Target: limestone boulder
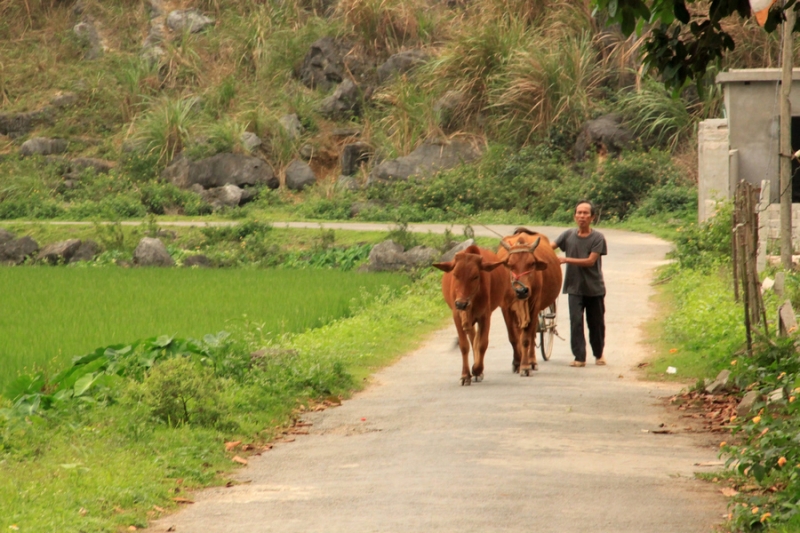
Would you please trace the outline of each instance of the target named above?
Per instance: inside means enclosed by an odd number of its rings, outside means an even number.
[[[81,241],[80,245],[70,258],[68,263],[74,263],[84,261],[86,262],[94,260],[101,250],[100,246],[96,241],[89,239]]]
[[[428,142],[424,143],[418,148],[408,155],[392,160],[385,161],[376,166],[370,173],[367,183],[368,187],[379,182],[388,182],[400,180],[406,180],[411,176],[428,177],[439,171],[453,168],[459,165],[475,161],[481,156],[482,152],[471,144],[464,141],[451,141],[446,143]]]
[[[64,264],[69,262],[81,245],[80,239],[69,239],[69,240],[52,243],[42,248],[39,252],[37,258],[40,261],[51,264]]]
[[[16,239],[16,236],[11,232],[3,228],[0,228],[0,245],[2,245],[6,243]]]
[[[52,107],[46,107],[35,111],[15,113],[0,113],[0,134],[9,136],[12,139],[26,135],[35,127],[43,124],[52,123],[54,114]]]
[[[232,184],[226,184],[226,185],[205,190],[200,194],[205,202],[211,205],[214,210],[218,210],[227,207],[236,207],[240,204],[243,194],[243,190],[237,186]]]
[[[340,157],[341,173],[346,176],[352,176],[358,171],[362,164],[369,162],[373,155],[374,149],[368,143],[360,142],[346,144],[342,149]]]
[[[387,240],[373,247],[369,255],[369,261],[364,270],[375,272],[382,271],[387,271],[410,270],[427,267],[437,260],[441,254],[435,249],[423,246],[417,246],[405,251],[403,246],[391,240]]]
[[[141,266],[170,267],[175,265],[174,261],[167,251],[166,247],[160,239],[146,237],[141,239],[134,252],[133,256],[133,260],[136,265]]]
[[[360,115],[363,104],[363,95],[361,90],[357,84],[348,78],[343,81],[330,96],[326,98],[320,103],[319,112],[323,115],[331,119],[344,119]]]
[[[323,37],[311,44],[296,74],[302,83],[308,87],[328,91],[340,83],[349,76],[360,82],[367,81],[374,72],[374,61],[356,52],[352,43],[345,40],[331,37]]]
[[[444,253],[439,260],[441,262],[448,262],[454,260],[455,255],[459,252],[464,250],[470,246],[475,244],[474,239],[468,239],[454,246]]]
[[[622,125],[621,117],[615,114],[609,114],[586,122],[576,140],[573,151],[575,160],[580,161],[586,158],[587,154],[593,151],[617,157],[631,143],[633,136],[629,130]]]
[[[26,156],[43,155],[43,156],[63,153],[66,152],[68,144],[66,140],[62,139],[35,137],[24,142],[20,149],[20,154]]]
[[[394,77],[410,71],[422,64],[424,64],[429,58],[428,54],[421,50],[413,49],[397,53],[388,58],[385,62],[378,67],[377,71],[378,83],[383,84],[389,81]]]
[[[301,160],[294,160],[289,164],[285,170],[285,179],[286,187],[290,189],[290,190],[299,191],[316,183],[316,177],[310,166],[305,162]]]
[[[0,264],[13,265],[18,265],[23,263],[27,258],[32,257],[38,252],[39,248],[38,243],[28,235],[17,239],[10,240],[0,245]]]
[[[208,27],[214,24],[214,19],[204,16],[199,10],[192,8],[193,9],[175,10],[170,12],[167,16],[166,23],[169,28],[174,31],[179,32],[187,31],[191,33],[197,33],[202,31]]]
[[[228,153],[221,153],[211,157],[192,162],[182,154],[176,157],[162,173],[162,178],[181,188],[188,189],[197,184],[204,189],[220,187],[230,184],[235,185],[240,188],[261,185],[274,189],[279,186],[279,182],[270,165],[257,157]]]
[[[304,132],[304,128],[297,115],[295,114],[288,114],[279,118],[278,122],[288,138],[292,140],[298,140]]]

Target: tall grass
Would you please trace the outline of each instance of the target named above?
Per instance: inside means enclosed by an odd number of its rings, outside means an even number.
[[[174,98],[164,97],[153,103],[149,111],[136,126],[135,138],[143,144],[147,152],[158,156],[159,164],[165,164],[172,160],[175,154],[182,151],[188,139],[190,126],[196,113],[194,108],[200,103],[196,97],[182,98]]]
[[[403,47],[416,44],[420,36],[419,22],[416,13],[423,10],[427,7],[417,0],[340,0],[336,9],[337,15],[341,17],[349,29],[360,38],[361,43],[367,47],[384,52],[390,52],[395,51]]]
[[[527,142],[532,135],[542,132],[552,124],[557,122],[575,130],[587,119],[600,98],[600,90],[607,74],[606,70],[600,61],[591,36],[587,33],[553,39],[542,33],[536,38],[531,40],[531,47],[516,49],[501,83],[497,86],[494,106],[499,110],[504,127],[512,137]]]
[[[405,277],[397,275],[364,275],[334,271],[193,270],[33,268],[0,268],[0,285],[4,295],[0,318],[0,390],[24,368],[62,366],[75,356],[107,344],[130,342],[138,339],[162,334],[199,337],[225,329],[245,320],[265,325],[264,330],[276,337],[284,333],[294,333],[317,327],[352,312],[353,300],[360,298],[362,289],[372,293],[384,285],[396,288],[408,282]]]

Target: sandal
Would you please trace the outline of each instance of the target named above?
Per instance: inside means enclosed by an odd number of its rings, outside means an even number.
[[[605,361],[604,357],[601,357],[596,360],[596,365],[602,366],[606,365],[606,359]]]
[[[569,366],[574,367],[585,367],[586,365],[586,363],[581,361],[574,361],[570,363]]]

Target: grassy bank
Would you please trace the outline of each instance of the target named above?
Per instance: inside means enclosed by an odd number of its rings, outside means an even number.
[[[249,324],[258,324],[270,340],[287,333],[299,333],[352,314],[354,307],[370,300],[382,286],[396,290],[409,282],[406,276],[391,274],[361,274],[331,270],[155,269],[32,267],[28,268],[0,268],[0,285],[3,289],[3,308],[0,312],[0,390],[22,370],[61,368],[72,356],[81,355],[99,346],[128,342],[157,334],[197,337],[223,330],[240,329]]]
[[[239,440],[256,448],[279,432],[299,406],[347,396],[366,382],[361,378],[416,346],[430,332],[443,325],[448,310],[439,296],[439,276],[431,276],[398,292],[386,291],[356,309],[352,316],[297,335],[288,335],[276,342],[259,327],[244,328],[217,347],[205,347],[206,358],[180,352],[159,360],[139,379],[131,373],[95,394],[65,399],[50,409],[26,417],[9,408],[0,417],[0,529],[25,531],[102,532],[144,527],[149,520],[176,507],[176,498],[190,498],[189,489],[224,483],[226,474],[238,465],[230,460],[235,454],[248,455],[239,448],[226,452],[224,442]],[[165,415],[175,383],[192,384],[188,406],[192,419],[182,420]],[[253,360],[248,353],[261,347],[264,356]],[[204,362],[209,357],[222,364],[212,367]],[[142,358],[131,357],[128,362],[134,364]]]

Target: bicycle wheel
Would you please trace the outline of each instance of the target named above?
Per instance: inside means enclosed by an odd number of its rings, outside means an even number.
[[[540,313],[539,318],[540,350],[543,360],[548,361],[552,352],[556,330],[556,304],[555,302],[546,309]]]

